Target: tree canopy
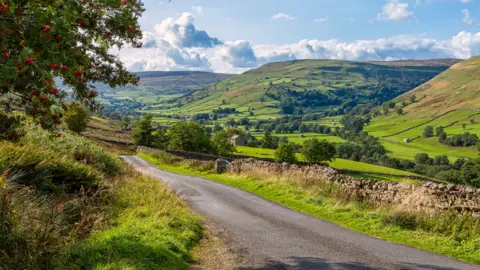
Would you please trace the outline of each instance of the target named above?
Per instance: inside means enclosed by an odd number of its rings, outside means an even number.
[[[0,104],[6,112],[21,107],[44,128],[52,128],[58,123],[53,115],[58,115],[62,98],[66,96],[65,92],[60,90],[55,82],[61,81],[63,85],[72,89],[73,97],[95,111],[102,108],[95,100],[96,94],[94,83],[105,83],[112,87],[138,83],[138,79],[134,74],[127,72],[112,49],[128,46],[141,47],[142,34],[138,21],[144,10],[141,0],[0,0],[0,75],[0,98],[5,104]]]

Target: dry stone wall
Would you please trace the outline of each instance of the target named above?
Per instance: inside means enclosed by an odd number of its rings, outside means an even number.
[[[449,184],[443,184],[426,181],[420,184],[400,183],[379,181],[370,179],[361,179],[341,174],[331,168],[317,165],[307,166],[290,165],[256,160],[257,159],[240,159],[232,162],[229,168],[229,173],[239,174],[260,175],[285,179],[294,179],[297,181],[305,181],[310,184],[321,183],[330,183],[340,186],[348,196],[364,199],[375,204],[390,204],[401,209],[407,210],[433,212],[443,211],[453,209],[463,213],[469,213],[475,215],[480,215],[480,189],[476,189],[464,186]]]

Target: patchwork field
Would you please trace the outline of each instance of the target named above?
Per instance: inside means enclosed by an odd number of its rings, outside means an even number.
[[[383,144],[390,153],[391,156],[408,159],[413,159],[416,154],[421,153],[426,153],[431,156],[442,155],[446,155],[450,157],[452,161],[460,157],[467,157],[474,158],[478,157],[478,151],[475,146],[469,147],[452,147],[439,143],[437,137],[427,138],[423,138],[423,133],[426,126],[431,126],[435,128],[440,126],[445,128],[445,132],[450,135],[455,134],[461,134],[468,132],[480,135],[480,113],[474,110],[457,110],[445,114],[437,118],[426,117],[422,118],[410,119],[408,115],[401,115],[394,114],[378,117],[373,119],[370,125],[366,126],[364,130],[376,137],[380,137]],[[411,142],[406,144],[404,141],[407,137]]]

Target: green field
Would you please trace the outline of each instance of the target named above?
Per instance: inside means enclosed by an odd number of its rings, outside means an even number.
[[[371,124],[365,127],[365,131],[376,137],[380,137],[382,143],[388,151],[390,151],[389,155],[400,158],[407,159],[413,159],[416,154],[421,153],[426,153],[433,157],[439,155],[448,155],[452,161],[460,157],[467,157],[474,158],[478,157],[478,151],[475,146],[469,147],[451,147],[447,145],[439,143],[437,137],[427,138],[423,138],[423,133],[426,126],[431,126],[435,128],[439,126],[446,127],[445,130],[449,135],[454,134],[461,134],[468,132],[480,135],[480,115],[477,111],[471,110],[456,110],[437,118],[427,118],[409,119],[407,114],[400,116],[396,114],[392,114],[375,118],[372,120]],[[405,138],[412,140],[409,144],[404,142]],[[463,128],[462,124],[466,124],[465,129]],[[472,119],[474,123],[471,123]]]
[[[303,142],[309,139],[316,138],[320,140],[326,140],[330,142],[339,143],[345,142],[346,141],[341,138],[336,136],[332,136],[323,134],[315,133],[300,133],[296,132],[298,133],[284,134],[272,134],[275,136],[280,138],[285,137],[287,137],[290,142],[298,143],[299,144],[303,144]],[[258,134],[253,133],[253,137],[254,136],[258,139],[262,139],[263,137],[263,133],[256,133]],[[303,134],[303,137],[300,135]]]
[[[330,166],[336,169],[375,173],[387,174],[398,175],[415,175],[415,174],[408,172],[390,168],[381,166],[364,163],[343,159],[337,159],[329,163]],[[275,150],[271,149],[260,148],[256,148],[243,146],[237,146],[237,153],[243,155],[262,158],[274,158],[274,154]],[[303,159],[301,155],[297,154],[298,159],[301,160]]]

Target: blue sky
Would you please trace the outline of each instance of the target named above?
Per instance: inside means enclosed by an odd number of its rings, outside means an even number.
[[[171,0],[144,0],[146,11],[140,21],[145,34],[144,42],[150,45],[139,51],[133,52],[128,49],[120,54],[131,70],[203,70],[223,72],[241,72],[268,62],[286,60],[308,58],[326,58],[350,60],[370,60],[425,59],[443,57],[467,58],[480,53],[480,0],[296,0]]]

